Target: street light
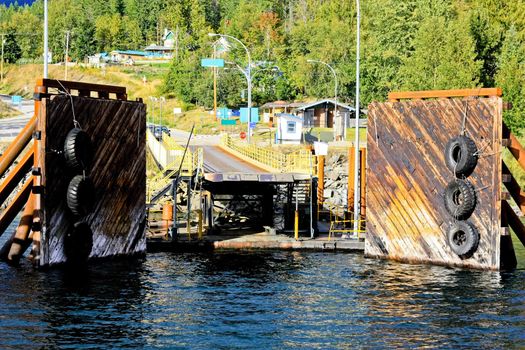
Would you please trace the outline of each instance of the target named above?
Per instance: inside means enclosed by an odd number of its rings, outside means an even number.
[[[356,60],[356,86],[355,121],[355,152],[354,161],[355,159],[354,167],[355,171],[354,178],[354,222],[353,229],[358,234],[360,214],[360,184],[359,180],[360,170],[359,147],[359,124],[360,100],[359,102],[360,94],[360,5],[359,0],[356,0],[357,20],[357,37]]]
[[[159,116],[160,116],[159,120],[159,124],[161,127],[161,136],[162,134],[162,106],[164,102],[165,104],[165,99],[164,97],[160,97],[159,99],[160,111]]]
[[[251,56],[247,47],[238,39],[232,36],[224,34],[212,33],[208,33],[208,36],[213,37],[219,36],[219,37],[232,39],[240,44],[244,49],[246,53],[248,60],[248,65],[245,71],[241,69],[243,73],[247,80],[248,88],[248,127],[247,140],[250,144],[251,136],[250,128],[251,120],[251,109],[252,105],[251,94]]]
[[[338,82],[337,76],[336,72],[332,66],[325,62],[318,60],[308,59],[307,62],[312,63],[318,63],[324,65],[329,68],[333,75],[334,75],[335,87],[335,98],[334,113],[334,117],[336,117],[338,106],[337,102]],[[345,117],[344,134],[345,140],[346,138],[346,119]]]

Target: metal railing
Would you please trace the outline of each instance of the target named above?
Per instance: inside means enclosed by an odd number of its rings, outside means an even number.
[[[309,150],[303,149],[290,153],[285,153],[266,148],[261,147],[254,144],[243,144],[236,142],[228,135],[224,134],[221,139],[221,144],[226,147],[246,157],[272,168],[277,172],[286,173],[304,173],[309,174],[315,170],[311,168],[316,165],[310,163],[316,161]]]
[[[337,205],[329,202],[325,202],[323,206],[327,207],[329,212],[330,226],[328,234],[328,240],[331,240],[332,236],[336,233],[356,235],[357,236],[353,238],[364,238],[364,234],[366,231],[366,220],[361,214],[359,220],[351,219],[347,219],[347,217],[353,217],[353,213],[348,211],[344,206]],[[357,230],[354,229],[354,224],[357,220],[358,223]]]
[[[149,203],[153,195],[167,186],[177,174],[180,167],[180,172],[179,176],[193,176],[197,169],[202,169],[203,165],[203,152],[202,148],[197,148],[192,151],[188,149],[183,161],[184,148],[175,142],[177,141],[170,137],[163,137],[162,143],[154,139],[158,143],[157,147],[161,147],[160,151],[166,152],[162,154],[168,154],[168,152],[172,152],[169,157],[170,162],[164,165],[164,167],[152,176],[147,179],[147,202]],[[147,136],[148,140],[148,147],[155,142],[151,142],[150,138],[154,138],[153,134],[148,130]],[[155,158],[154,149],[153,151],[150,146],[150,150]]]

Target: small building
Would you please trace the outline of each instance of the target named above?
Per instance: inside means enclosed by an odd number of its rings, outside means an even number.
[[[148,46],[143,50],[147,52],[149,59],[169,59],[173,58],[173,53],[175,49],[176,38],[174,33],[166,28],[165,28],[163,37],[162,38],[162,45],[152,44]]]
[[[169,59],[173,58],[173,51],[174,51],[173,47],[169,47],[152,44],[148,46],[143,50],[147,53],[147,58],[152,59]]]
[[[335,126],[334,115],[334,110],[335,102],[330,99],[325,99],[323,100],[317,101],[305,104],[299,107],[295,108],[295,114],[303,118],[305,127],[319,127],[332,128]],[[351,106],[338,102],[337,103],[339,116],[342,116],[342,120],[344,124],[344,118],[347,118],[347,123],[355,112],[355,108]]]
[[[263,122],[268,123],[270,127],[274,125],[275,121],[274,118],[277,113],[290,113],[294,109],[306,104],[301,102],[293,102],[291,103],[286,101],[278,100],[280,101],[268,102],[261,106]]]
[[[146,58],[147,54],[145,51],[135,50],[115,50],[110,52],[110,61],[116,63],[128,64],[132,64],[136,61],[138,60],[142,60]]]
[[[275,142],[278,144],[300,144],[302,138],[303,118],[297,116],[292,114],[284,113],[278,113],[275,115],[276,123],[276,131]]]

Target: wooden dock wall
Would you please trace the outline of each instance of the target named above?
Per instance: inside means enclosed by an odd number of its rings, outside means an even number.
[[[444,98],[426,100],[422,98],[437,97],[432,91],[420,96],[412,96],[413,100],[372,103],[369,107],[367,191],[367,231],[365,249],[365,256],[392,259],[405,262],[434,264],[496,270],[500,268],[500,252],[502,181],[501,157],[502,123],[502,100],[499,96],[483,97]],[[449,139],[460,134],[465,114],[465,134],[473,139],[480,153],[477,166],[468,178],[475,188],[477,196],[477,204],[473,213],[468,219],[480,232],[480,241],[477,251],[469,258],[461,258],[452,251],[447,242],[447,232],[456,221],[444,207],[444,189],[455,177],[452,171],[445,165],[444,150]]]
[[[145,252],[146,246],[145,232],[146,172],[145,154],[146,136],[146,107],[142,102],[128,101],[123,98],[109,99],[107,93],[98,93],[103,98],[91,98],[88,90],[83,96],[69,96],[65,94],[45,96],[40,104],[38,129],[41,133],[38,162],[41,172],[43,191],[41,207],[42,232],[39,265],[44,266],[66,262],[68,258],[65,249],[65,238],[71,235],[75,223],[81,221],[88,224],[92,232],[92,244],[88,258],[100,258],[121,255],[131,255]],[[94,188],[93,193],[94,203],[90,213],[82,217],[75,216],[67,206],[66,195],[69,183],[74,176],[83,173],[69,168],[62,153],[66,136],[73,127],[73,112],[80,126],[91,138],[93,159],[85,175],[91,179]]]

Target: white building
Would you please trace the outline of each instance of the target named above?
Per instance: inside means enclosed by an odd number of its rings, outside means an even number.
[[[300,144],[302,139],[303,119],[295,115],[290,114],[286,113],[276,113],[275,116],[277,129],[276,132],[276,137],[275,142],[281,144]]]

